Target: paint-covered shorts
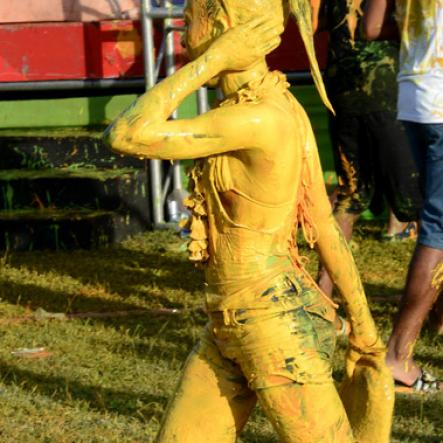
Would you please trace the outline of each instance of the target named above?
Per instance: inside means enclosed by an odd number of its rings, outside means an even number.
[[[210,362],[215,371],[219,370],[225,377],[228,372],[231,378],[244,378],[252,390],[272,387],[293,382],[302,383],[323,383],[331,381],[331,362],[335,346],[334,310],[325,300],[316,288],[291,274],[283,275],[259,296],[265,307],[261,309],[240,309],[209,313],[210,320],[195,351],[206,360]]]

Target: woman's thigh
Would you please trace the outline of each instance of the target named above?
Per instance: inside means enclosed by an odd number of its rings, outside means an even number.
[[[247,386],[246,381],[235,364],[223,358],[213,344],[202,341],[192,352],[186,363],[180,380],[169,406],[156,442],[162,443],[233,443],[246,422],[252,409],[256,403],[256,396]]]
[[[286,443],[349,443],[354,441],[350,425],[341,401],[332,380],[330,383],[314,384],[306,384],[292,383],[256,391],[259,402],[279,436],[281,442]]]

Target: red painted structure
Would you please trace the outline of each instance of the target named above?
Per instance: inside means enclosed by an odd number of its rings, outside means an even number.
[[[117,78],[143,77],[143,58],[140,22],[131,20],[116,20],[112,21],[84,22],[56,22],[0,24],[0,82],[43,81],[51,80]],[[290,23],[280,47],[268,57],[272,68],[284,71],[305,71],[309,69],[303,46],[294,24]],[[316,40],[316,44],[320,67],[324,67],[326,58],[327,35],[320,35]],[[176,36],[177,63],[178,67],[185,62],[185,56]],[[161,24],[159,21],[155,37],[157,48],[161,38]]]

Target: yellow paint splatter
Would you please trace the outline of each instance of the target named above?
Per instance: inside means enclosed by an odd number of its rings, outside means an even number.
[[[135,28],[130,30],[123,30],[119,31],[117,38],[116,48],[124,60],[125,59],[133,59],[142,52],[142,45],[141,38],[139,33]]]
[[[351,39],[351,43],[354,44],[355,39],[355,35],[359,21],[363,14],[361,7],[362,0],[346,0],[348,13],[344,19],[335,27],[340,27],[346,21],[348,29]]]
[[[441,263],[432,271],[433,277],[432,276],[431,286],[437,291],[439,291],[443,286],[443,263]]]

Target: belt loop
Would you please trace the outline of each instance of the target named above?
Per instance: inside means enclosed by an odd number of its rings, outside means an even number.
[[[241,326],[241,324],[237,321],[236,316],[236,312],[238,311],[234,310],[229,311],[231,312],[232,324],[236,326]]]
[[[230,320],[229,311],[226,309],[225,309],[222,311],[223,315],[223,321],[225,326],[229,326],[230,324]]]

